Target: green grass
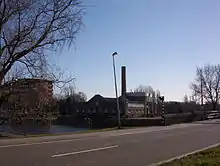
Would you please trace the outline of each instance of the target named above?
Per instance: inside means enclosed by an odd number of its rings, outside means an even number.
[[[116,127],[112,127],[114,128],[97,129],[91,130],[82,131],[74,132],[59,133],[53,134],[49,133],[41,134],[24,134],[24,135],[22,134],[24,138],[33,137],[38,137],[53,136],[68,135],[74,134],[78,134],[89,133],[100,132],[109,131],[118,130],[118,128]],[[16,140],[16,137],[5,136],[0,134],[0,139],[7,138],[15,138]],[[125,129],[124,127],[123,129]]]
[[[184,157],[180,159],[175,160],[168,163],[161,164],[160,166],[220,166],[220,146],[217,147],[213,148],[212,148],[195,154]]]
[[[101,132],[110,131],[119,130],[118,127],[113,127],[111,128],[97,129],[93,129],[84,131],[74,132],[60,133],[52,134],[48,133],[42,134],[27,134],[23,135],[22,133],[23,137],[23,138],[34,137],[38,137],[53,136],[67,135],[76,134],[91,133],[97,132]],[[129,129],[136,128],[140,128],[143,126],[137,127],[132,126],[130,127],[123,127],[120,129]],[[3,138],[12,138],[10,137],[5,137]],[[0,135],[0,139],[4,137],[1,137],[1,135]],[[12,137],[14,138],[16,139],[16,137]]]
[[[116,127],[111,128],[99,129],[90,130],[75,132],[60,133],[54,134],[28,134],[24,136],[27,137],[37,137],[52,136],[67,135],[74,134],[78,134],[89,133],[100,132],[109,131],[118,130],[118,128]],[[122,128],[125,129],[127,128]]]
[[[98,129],[93,129],[84,131],[74,132],[61,133],[51,134],[26,134],[25,137],[37,137],[52,136],[66,135],[77,134],[90,133],[99,132],[110,131],[119,130],[121,130],[117,128],[119,127],[114,127],[110,128]],[[123,127],[120,129],[129,129],[136,128],[140,128],[143,126],[137,127],[132,126],[130,127]]]

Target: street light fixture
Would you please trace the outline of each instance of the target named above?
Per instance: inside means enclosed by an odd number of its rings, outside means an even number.
[[[118,127],[120,130],[121,126],[120,116],[119,101],[117,87],[116,72],[115,62],[114,57],[119,54],[116,52],[115,51],[112,55],[113,61],[113,71],[114,75],[115,89],[116,98],[117,106],[118,120]]]

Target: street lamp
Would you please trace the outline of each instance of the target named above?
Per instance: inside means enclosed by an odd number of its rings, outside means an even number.
[[[113,61],[113,69],[114,75],[115,89],[116,98],[117,106],[118,120],[118,126],[119,130],[121,126],[120,116],[119,101],[117,89],[117,84],[116,75],[115,62],[114,57],[119,54],[116,52],[115,51],[112,55]]]

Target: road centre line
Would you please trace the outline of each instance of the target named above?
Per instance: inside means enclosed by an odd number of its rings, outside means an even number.
[[[120,147],[118,145],[114,145],[114,146],[103,147],[101,148],[91,149],[79,151],[67,153],[58,154],[54,155],[52,155],[52,158],[59,157],[67,156],[72,155],[80,154],[92,152],[98,151],[111,149]]]

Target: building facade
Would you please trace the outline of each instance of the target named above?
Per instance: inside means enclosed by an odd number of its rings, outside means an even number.
[[[85,102],[76,103],[71,106],[66,112],[68,112],[67,114],[84,116],[87,117],[92,116],[96,116],[115,117],[118,115],[117,105],[117,101],[116,98],[102,97],[104,96],[98,95],[94,95],[89,101]],[[121,96],[119,98],[119,108],[121,116],[122,117],[130,118],[135,117],[139,117],[144,116],[145,110],[147,106],[145,105],[144,101],[140,100],[140,96],[135,101],[133,97],[132,100],[129,100],[129,97],[123,98],[125,97]]]
[[[130,118],[142,117],[146,116],[151,115],[152,109],[152,102],[147,101],[147,96],[145,92],[129,92],[129,94],[126,90],[126,70],[125,66],[122,66],[121,71],[121,95],[119,98],[119,104],[121,117]],[[112,117],[113,116],[117,116],[117,102],[116,98],[112,98],[104,97],[100,95],[94,95],[89,101],[80,103],[75,103],[71,106],[67,108],[65,112],[68,114],[85,116],[93,116],[97,115],[108,116]]]
[[[4,101],[1,105],[2,110],[15,109],[16,106],[21,106],[29,108],[36,108],[39,104],[40,102],[47,103],[51,102],[53,98],[53,85],[52,81],[40,79],[19,79],[14,81],[8,82],[1,86],[1,88],[0,92],[2,96],[7,96],[7,101]]]

